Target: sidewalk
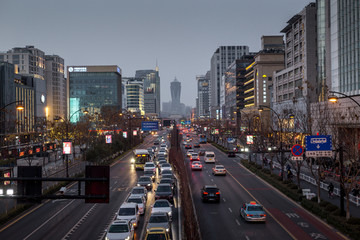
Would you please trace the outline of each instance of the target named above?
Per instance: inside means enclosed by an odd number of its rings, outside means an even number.
[[[325,181],[326,183],[323,182],[322,184],[327,186],[327,183],[332,182],[333,182],[334,186],[335,186],[334,196],[332,199],[328,197],[328,191],[324,189],[320,190],[320,198],[331,203],[339,207],[340,209],[340,198],[337,194],[336,196],[335,194],[339,192],[339,183],[330,179]],[[317,197],[317,186],[310,183],[306,181],[301,179],[300,184],[301,188],[304,189],[310,189],[310,193],[315,193]],[[360,218],[360,200],[358,197],[359,201],[359,206],[351,202],[349,207],[351,216],[357,217]],[[300,172],[312,178],[312,176],[309,169],[304,166]],[[276,162],[272,172],[279,175],[280,173],[280,167]],[[241,159],[248,159],[248,155],[246,154],[238,154],[237,156]],[[256,163],[261,165],[262,163],[262,159],[261,161],[260,156],[259,154],[256,158]],[[294,175],[292,179],[295,184],[297,184],[296,173],[297,172],[293,172],[293,176]],[[344,200],[344,206],[346,212],[346,197]],[[269,164],[264,168],[270,168]],[[286,174],[284,174],[284,179],[286,179]],[[252,157],[251,160],[254,161],[254,157]]]

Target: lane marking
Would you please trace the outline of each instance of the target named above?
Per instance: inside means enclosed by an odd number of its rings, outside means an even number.
[[[251,239],[247,236],[245,236],[246,240],[250,240]]]
[[[228,209],[232,214],[232,212],[231,208],[228,208]]]
[[[223,201],[226,202],[226,200],[227,199],[223,198]]]
[[[73,200],[66,205],[60,210],[50,218],[42,224],[32,232],[24,238],[24,240],[28,239],[28,238],[41,228],[46,224],[52,219],[58,215],[60,213],[67,207],[75,201],[75,199]]]
[[[235,220],[238,225],[239,226],[240,226],[240,222],[236,219]]]
[[[215,180],[211,179],[212,182]],[[210,176],[210,175],[209,174],[209,176]]]

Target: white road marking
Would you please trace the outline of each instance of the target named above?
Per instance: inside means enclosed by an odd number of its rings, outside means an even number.
[[[251,239],[247,236],[245,236],[246,240],[250,240]]]
[[[232,213],[232,212],[231,208],[228,208],[231,213]]]
[[[226,202],[226,200],[227,199],[223,198],[223,201]]]
[[[240,226],[240,222],[236,219],[235,218],[236,223]]]
[[[215,180],[211,179],[212,182]],[[210,176],[210,175],[209,174],[209,176]]]

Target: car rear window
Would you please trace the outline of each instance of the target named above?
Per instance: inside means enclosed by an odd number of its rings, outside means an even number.
[[[156,233],[158,234],[151,233],[150,235],[149,233],[146,239],[147,240],[165,240],[167,239],[164,233]]]
[[[122,216],[135,215],[135,208],[120,208],[119,213],[120,216]]]
[[[157,191],[158,192],[171,192],[172,190],[170,186],[158,186]]]
[[[115,225],[111,225],[108,232],[111,233],[124,233],[129,232],[129,229],[127,225],[125,224],[113,224]]]
[[[155,201],[154,207],[169,207],[169,206],[168,202],[164,201],[157,201],[156,203]]]
[[[222,166],[216,166],[216,169],[224,169],[224,167]]]
[[[206,157],[214,157],[214,154],[206,154]]]
[[[207,192],[214,193],[218,192],[218,189],[216,188],[207,188],[205,189]]]
[[[248,206],[248,211],[263,211],[263,208],[260,206]]]
[[[149,220],[150,223],[159,223],[168,222],[168,220],[166,216],[164,215],[162,216],[151,216]]]
[[[142,198],[130,198],[126,201],[129,203],[137,203],[139,204],[143,203],[141,199]]]
[[[132,194],[144,194],[144,190],[142,189],[133,189],[132,192]]]

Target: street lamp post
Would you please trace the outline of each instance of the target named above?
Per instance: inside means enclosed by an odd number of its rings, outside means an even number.
[[[340,175],[340,213],[342,216],[345,215],[344,200],[345,196],[344,183],[344,176],[343,169],[344,171],[343,162],[344,162],[343,155],[343,147],[342,142],[338,150],[339,151],[339,155]],[[348,98],[352,100],[356,105],[360,107],[360,105],[353,97],[340,92],[334,91],[330,91],[328,92],[332,94],[328,96],[328,100],[331,102],[335,103],[337,102],[339,98],[334,94],[337,94],[341,95],[345,98]]]
[[[11,102],[0,108],[0,112],[1,112],[7,108],[5,107],[7,107],[13,104],[17,104],[16,106],[16,110],[21,111],[25,109],[23,103],[23,101],[22,100],[19,100]],[[5,118],[5,114],[7,113],[4,113],[4,121],[6,121]],[[4,128],[4,135],[5,133],[5,129],[7,128]],[[2,141],[2,135],[1,137],[1,143]],[[2,116],[1,119],[2,121]],[[5,127],[5,122],[4,125]]]
[[[81,109],[80,109],[76,111],[66,120],[63,118],[59,116],[54,117],[56,118],[56,120],[62,119],[65,122],[66,126],[66,140],[70,139],[69,138],[69,126],[71,118],[77,113],[81,111]],[[69,177],[68,166],[68,154],[66,154],[66,175],[67,179]],[[83,112],[83,113],[87,114],[88,112],[86,108]],[[74,149],[75,151],[75,147],[74,145]]]

